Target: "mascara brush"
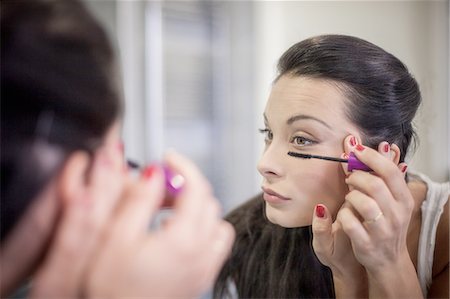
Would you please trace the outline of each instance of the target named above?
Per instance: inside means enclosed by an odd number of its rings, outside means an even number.
[[[307,154],[300,153],[294,152],[288,152],[288,155],[293,157],[305,159],[318,159],[336,162],[343,163],[348,163],[348,171],[351,172],[354,170],[371,171],[371,169],[366,165],[356,158],[355,154],[351,151],[348,159],[324,156]]]

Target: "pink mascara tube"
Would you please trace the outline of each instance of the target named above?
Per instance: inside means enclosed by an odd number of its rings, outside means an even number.
[[[174,172],[168,167],[165,165],[161,165],[163,170],[165,179],[166,197],[163,202],[161,208],[169,208],[173,206],[176,197],[182,190],[185,180],[183,176]],[[127,159],[127,165],[132,169],[141,169],[138,163]]]

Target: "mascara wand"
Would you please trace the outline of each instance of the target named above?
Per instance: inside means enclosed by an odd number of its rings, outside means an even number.
[[[369,167],[356,158],[355,154],[351,151],[348,159],[344,159],[340,158],[324,156],[315,155],[299,153],[295,152],[288,152],[288,155],[293,157],[305,159],[318,159],[336,162],[344,163],[348,163],[348,171],[351,172],[354,170],[371,171],[372,171]]]

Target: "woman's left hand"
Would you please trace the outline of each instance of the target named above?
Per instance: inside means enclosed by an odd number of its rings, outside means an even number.
[[[86,174],[82,183],[72,190],[63,203],[61,217],[56,227],[53,239],[43,262],[34,275],[32,287],[29,297],[48,298],[70,298],[85,297],[82,291],[86,268],[90,265],[93,255],[97,252],[97,247],[109,225],[111,217],[123,191],[124,172],[123,155],[117,149],[116,143],[110,141],[107,146],[100,148],[94,156],[90,163],[86,161]],[[82,157],[86,156],[85,160],[89,162],[88,154],[81,152],[76,152],[66,164],[72,164],[64,167],[68,174],[62,175],[73,177],[73,171],[66,169],[81,166]]]
[[[405,164],[397,165],[390,156],[392,150],[396,145],[391,146],[386,142],[382,142],[379,146],[385,149],[383,154],[370,148],[359,145],[355,146],[355,154],[358,159],[371,168],[374,172],[354,171],[345,179],[351,190],[346,197],[346,202],[353,208],[343,208],[338,215],[338,219],[344,231],[350,238],[355,256],[360,263],[366,268],[369,280],[369,285],[373,286],[369,292],[376,296],[387,297],[403,297],[416,298],[422,296],[414,267],[409,254],[406,241],[409,224],[414,206],[414,200],[405,180]],[[398,146],[394,152],[394,155],[399,153]]]

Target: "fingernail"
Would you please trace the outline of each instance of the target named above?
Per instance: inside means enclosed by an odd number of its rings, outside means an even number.
[[[319,204],[317,205],[316,206],[316,216],[320,218],[324,218],[325,214],[325,207],[323,205]]]
[[[361,151],[362,151],[366,148],[362,145],[358,144],[357,146],[356,144],[356,150]]]
[[[350,139],[350,143],[352,147],[353,145],[353,147],[357,144],[356,139],[353,135]]]
[[[405,164],[402,168],[402,172],[405,173],[407,169],[408,166],[406,165]]]
[[[149,165],[143,170],[141,175],[144,179],[148,180],[152,177],[155,172],[157,168],[157,166],[155,165]]]
[[[390,151],[390,147],[389,143],[386,143],[384,146],[384,152],[387,153]]]

